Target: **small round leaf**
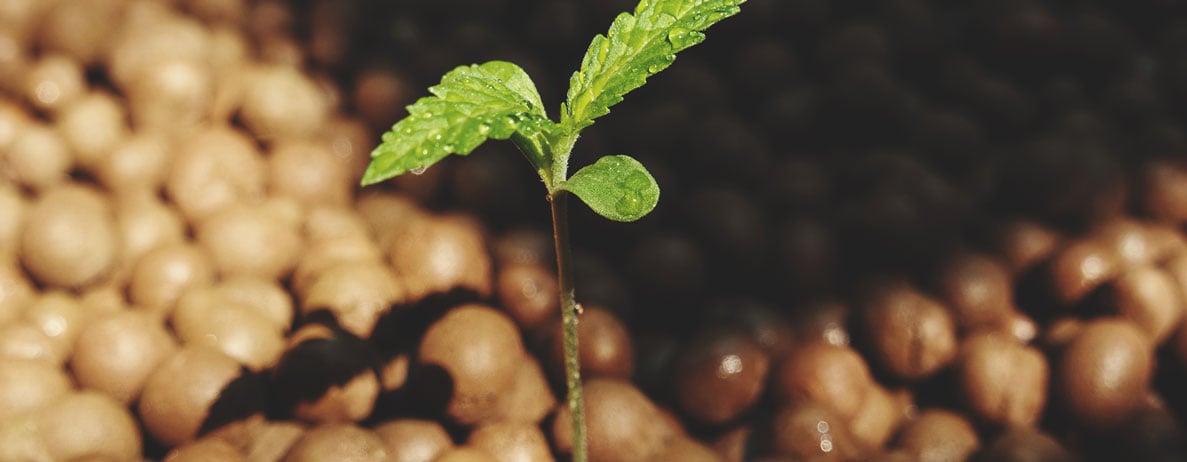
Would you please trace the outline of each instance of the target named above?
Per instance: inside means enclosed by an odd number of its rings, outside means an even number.
[[[576,195],[598,214],[614,221],[627,222],[638,220],[652,211],[658,202],[660,190],[653,177],[639,161],[621,154],[603,157],[576,172],[564,185],[564,189]]]

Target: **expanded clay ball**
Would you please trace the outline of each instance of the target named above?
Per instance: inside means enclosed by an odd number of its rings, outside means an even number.
[[[1111,429],[1138,411],[1148,390],[1154,367],[1153,346],[1149,335],[1132,322],[1124,319],[1102,318],[1086,322],[1055,358],[1052,385],[1062,410],[1077,424],[1092,429]]]
[[[70,368],[80,386],[101,392],[122,403],[131,403],[137,398],[148,378],[162,361],[171,356],[177,348],[177,343],[158,318],[145,313],[123,310],[90,322],[79,334],[75,352],[70,359]]]
[[[167,314],[184,292],[188,289],[209,286],[215,278],[214,267],[206,250],[199,246],[184,241],[157,247],[145,253],[138,261],[133,269],[128,286],[128,298],[136,306],[145,308],[157,313]]]
[[[453,441],[439,422],[429,420],[407,419],[397,419],[378,424],[373,430],[385,444],[389,453],[389,462],[432,462],[440,455],[454,446]]]
[[[533,263],[503,263],[495,274],[495,290],[502,306],[524,331],[534,331],[559,313],[559,291],[555,272],[545,266]]]
[[[265,203],[253,204],[239,203],[229,205],[211,214],[198,224],[196,232],[197,241],[208,251],[220,275],[226,276],[239,275],[255,276],[276,280],[286,277],[296,265],[301,250],[302,240],[298,228],[290,224]]]
[[[1107,222],[1093,231],[1092,236],[1115,251],[1125,266],[1129,267],[1156,264],[1173,252],[1184,248],[1183,236],[1172,227],[1124,218],[1119,218]]]
[[[862,405],[862,399],[874,381],[863,357],[850,347],[834,345],[813,341],[792,350],[773,371],[772,392],[777,404],[784,406],[793,406],[807,402],[814,402],[833,408],[839,417],[847,421],[857,414]]]
[[[294,198],[306,205],[322,204],[345,205],[349,203],[355,184],[355,177],[351,176],[346,164],[336,159],[330,146],[324,142],[281,140],[272,147],[268,157],[268,187],[271,194]]]
[[[1060,242],[1060,237],[1056,231],[1036,222],[1024,220],[1010,220],[998,226],[994,233],[995,248],[1005,260],[1008,267],[1015,275],[1023,273],[1046,259],[1057,250]]]
[[[1013,306],[1014,293],[1011,274],[1005,265],[987,255],[974,252],[962,252],[946,258],[933,273],[933,282],[939,297],[951,311],[958,327],[965,331],[998,323],[1009,314]]]
[[[55,120],[55,126],[73,152],[76,163],[83,168],[91,169],[103,162],[114,148],[131,133],[127,123],[127,115],[120,101],[115,97],[98,89],[81,96],[62,108]]]
[[[1068,244],[1056,252],[1048,262],[1045,270],[1050,292],[1057,302],[1070,305],[1080,301],[1092,291],[1117,275],[1121,269],[1120,258],[1113,249],[1091,239],[1079,239]]]
[[[67,179],[74,162],[73,154],[59,133],[46,125],[31,123],[24,126],[14,139],[9,149],[0,158],[0,171],[4,177],[8,177],[17,184],[21,184],[36,190],[44,190],[62,183]]]
[[[872,287],[858,313],[859,319],[871,348],[870,354],[873,360],[900,378],[911,381],[920,380],[930,376],[948,364],[957,354],[956,326],[950,311],[938,302],[905,283],[890,283]]]
[[[77,298],[61,291],[46,291],[26,307],[22,315],[22,319],[36,327],[59,346],[61,350],[69,354],[74,351],[76,341],[82,328],[89,323],[94,313]]]
[[[91,169],[97,180],[108,190],[120,194],[131,191],[151,191],[156,193],[163,184],[171,166],[173,144],[160,134],[137,132],[117,144],[108,155],[105,161]]]
[[[405,285],[409,299],[418,300],[435,293],[444,293],[456,289],[466,289],[474,291],[483,296],[491,295],[492,287],[492,264],[483,233],[478,224],[469,218],[458,216],[436,216],[421,220],[414,220],[406,224],[406,229],[390,242],[387,252],[390,264]]]
[[[1000,333],[984,332],[969,336],[962,342],[955,368],[960,394],[975,418],[1007,427],[1024,427],[1033,426],[1041,416],[1046,405],[1049,376],[1049,369],[1046,358],[1039,350],[1019,343],[1014,339]]]
[[[1118,314],[1133,321],[1147,333],[1154,345],[1161,345],[1181,322],[1183,315],[1183,287],[1167,272],[1161,269],[1145,266],[1130,269],[1121,274],[1107,289],[1107,305]]]
[[[897,437],[895,445],[909,453],[919,462],[939,462],[964,460],[980,446],[980,440],[971,423],[959,414],[941,409],[930,409],[923,412],[913,420],[906,424]]]
[[[129,10],[125,22],[112,39],[107,55],[107,74],[117,87],[126,92],[135,91],[134,87],[140,74],[153,65],[177,59],[198,63],[209,63],[211,50],[210,37],[206,27],[196,20],[179,15],[167,5],[148,2],[134,2]]]
[[[248,74],[244,93],[241,114],[244,124],[258,137],[266,140],[300,138],[307,137],[323,128],[329,116],[330,107],[326,98],[316,83],[297,68],[279,64],[258,66]]]
[[[7,325],[20,317],[28,303],[32,300],[36,293],[33,285],[19,266],[15,259],[0,256],[0,327]]]
[[[121,253],[120,260],[124,266],[133,267],[140,258],[153,249],[163,246],[182,243],[186,236],[186,228],[179,214],[160,199],[159,195],[149,189],[115,196],[115,208],[116,220],[121,239]]]
[[[514,384],[518,367],[523,360],[525,353],[520,334],[513,321],[503,313],[485,305],[469,304],[453,308],[428,328],[421,340],[416,360],[418,367],[445,375],[441,379],[453,384],[446,411],[450,418],[459,423],[470,425],[485,421],[497,413],[500,398]]]
[[[47,334],[37,325],[33,322],[28,320],[19,320],[0,327],[0,357],[43,361],[56,366],[62,366],[69,352],[66,346]]]
[[[28,70],[25,76],[24,95],[26,100],[38,109],[53,113],[67,105],[87,91],[87,85],[83,68],[79,62],[66,56],[51,53],[42,55]]]
[[[300,300],[300,312],[306,316],[321,310],[328,310],[342,328],[362,338],[369,338],[379,317],[388,311],[393,304],[406,301],[406,293],[401,280],[385,265],[377,261],[360,260],[356,261],[343,261],[328,267],[311,278]]]
[[[166,194],[191,224],[195,223],[217,211],[234,203],[263,197],[266,177],[266,164],[253,141],[242,133],[228,126],[217,125],[196,132],[179,140],[173,160],[165,181]]]
[[[524,422],[536,424],[543,420],[556,406],[557,400],[541,367],[534,357],[528,356],[523,359],[518,366],[511,386],[500,399],[496,420]]]
[[[497,462],[499,461],[486,452],[476,448],[459,446],[447,450],[434,461],[437,462]]]
[[[289,339],[289,345],[272,375],[273,383],[285,385],[277,388],[274,403],[282,410],[303,421],[319,423],[361,421],[371,415],[382,386],[376,370],[380,360],[371,345],[346,332],[331,329],[321,324],[311,323],[299,328]]]
[[[844,461],[855,460],[859,452],[846,423],[846,419],[838,415],[831,406],[811,401],[807,401],[789,406],[785,406],[774,415],[771,424],[771,449],[776,455],[789,457],[793,460]]]
[[[281,332],[287,331],[293,323],[294,312],[292,296],[276,281],[261,277],[245,276],[235,276],[222,279],[210,288],[221,298],[250,310],[268,320],[271,325]]]
[[[584,383],[585,414],[588,445],[588,461],[593,462],[622,462],[645,461],[663,449],[676,435],[671,426],[664,423],[660,409],[632,384],[621,379],[607,378],[593,378]],[[572,449],[572,439],[568,406],[562,403],[553,420],[551,432],[554,444],[561,454],[569,454]]]
[[[634,371],[634,352],[633,343],[626,325],[611,311],[597,304],[584,307],[577,324],[580,366],[583,376],[589,377],[600,376],[609,376],[630,379]],[[548,342],[549,362],[554,379],[562,380],[564,376],[564,344],[563,325],[559,318],[555,318]]]
[[[1070,462],[1077,460],[1057,441],[1049,435],[1033,428],[1016,428],[1007,431],[988,443],[969,458],[969,462]]]
[[[97,64],[102,58],[114,32],[118,31],[128,2],[119,1],[87,2],[57,1],[59,2],[48,2],[53,4],[42,19],[37,29],[38,41],[41,49],[59,52],[69,56],[86,66]]]
[[[163,462],[206,462],[211,461],[234,462],[247,461],[246,456],[228,442],[220,439],[208,438],[173,448],[164,458]]]
[[[136,460],[141,457],[142,441],[137,423],[125,405],[108,396],[93,391],[82,391],[68,394],[53,404],[37,412],[36,419],[39,436],[49,450],[52,460],[79,460],[90,457],[111,460]]]
[[[172,313],[171,324],[178,336],[188,345],[197,344],[210,346],[231,357],[253,371],[260,371],[276,364],[285,348],[281,328],[276,327],[274,322],[252,308],[239,304],[208,287],[188,289],[179,299]]]
[[[137,404],[138,413],[145,428],[157,441],[169,446],[176,446],[190,441],[199,436],[199,431],[210,415],[211,407],[217,400],[224,399],[222,393],[232,381],[240,376],[241,367],[235,360],[211,347],[202,345],[186,345],[163,361],[149,376]],[[240,403],[248,410],[263,403]]]
[[[388,450],[383,441],[372,431],[350,424],[327,424],[310,429],[298,439],[283,459],[284,462],[317,462],[328,461],[359,462],[384,462],[388,460]]]
[[[210,115],[215,92],[215,81],[208,61],[201,61],[191,58],[180,57],[147,63],[131,77],[130,86],[125,87],[132,121],[138,131],[174,133],[191,128],[207,120]]]
[[[65,370],[43,361],[0,357],[0,421],[9,421],[20,415],[24,415],[59,401],[72,389],[72,383]]]
[[[71,289],[78,289],[94,281],[112,268],[119,251],[119,241],[112,211],[105,197],[90,188],[74,184],[65,184],[43,193],[35,200],[26,215],[26,222],[20,240],[21,259],[27,271],[39,282],[47,286]]]
[[[544,434],[537,425],[531,423],[507,421],[499,421],[483,424],[474,429],[467,438],[466,445],[490,454],[494,460],[501,462],[521,461],[526,462],[551,462],[555,460],[551,452],[549,443]]]
[[[6,182],[0,185],[0,261],[15,260],[19,247],[20,237],[29,206],[28,201],[18,188],[13,184]],[[4,297],[0,295],[0,304]],[[4,317],[0,315],[0,321]]]
[[[715,425],[730,422],[749,410],[759,399],[764,391],[770,366],[770,358],[760,345],[743,332],[722,329],[711,331],[695,337],[687,343],[676,359],[674,382],[676,400],[684,412],[700,422]],[[586,322],[583,315],[579,328]]]
[[[1177,224],[1187,221],[1187,178],[1187,166],[1181,162],[1172,160],[1157,160],[1147,162],[1141,166],[1137,185],[1139,190],[1137,199],[1143,210],[1156,219],[1168,223]]]

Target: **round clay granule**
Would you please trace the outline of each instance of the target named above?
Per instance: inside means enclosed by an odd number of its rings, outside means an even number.
[[[966,331],[996,323],[1008,314],[1013,306],[1013,290],[1010,271],[1003,264],[988,256],[973,252],[961,252],[947,258],[936,270],[933,277],[938,296],[952,312],[958,327]]]
[[[39,109],[46,110],[52,113],[72,102],[86,91],[86,83],[83,69],[79,62],[63,55],[50,53],[43,55],[28,71],[25,77],[24,95],[27,100]]]
[[[295,265],[300,252],[301,240],[298,230],[277,218],[261,205],[234,204],[215,212],[202,221],[197,230],[197,240],[210,252],[211,259],[222,276],[243,275],[256,276],[276,280],[288,275]]]
[[[611,378],[593,378],[584,383],[585,414],[588,445],[588,461],[593,462],[621,462],[644,461],[661,450],[675,435],[670,427],[662,423],[663,417],[655,404],[629,382]],[[572,451],[572,439],[569,410],[566,404],[561,404],[552,424],[552,440],[562,455]]]
[[[85,66],[95,65],[102,58],[114,32],[118,31],[127,2],[55,2],[39,23],[40,27],[36,29],[39,44],[43,50],[50,50],[62,53],[76,60]]]
[[[1069,462],[1076,460],[1060,443],[1050,436],[1036,429],[1030,428],[1017,428],[1006,431],[980,449],[969,458],[969,462]]]
[[[172,160],[172,143],[162,136],[157,134],[137,132],[118,143],[102,163],[91,168],[96,178],[106,189],[119,193],[127,191],[150,191],[155,194],[164,182]]]
[[[866,396],[861,399],[864,404],[849,422],[850,431],[854,439],[868,448],[880,448],[884,446],[914,411],[914,406],[907,395],[892,392],[879,385],[875,384],[867,389]]]
[[[820,342],[811,342],[792,350],[775,369],[772,393],[778,403],[785,406],[808,402],[813,402],[832,407],[839,416],[847,420],[853,417],[859,411],[867,389],[873,382],[870,371],[862,356],[848,346],[838,346]]]
[[[514,380],[509,389],[500,399],[499,409],[497,415],[498,420],[526,422],[537,424],[555,408],[557,401],[539,363],[532,357],[526,357],[519,365]]]
[[[1113,250],[1120,258],[1123,264],[1127,266],[1137,266],[1153,264],[1163,259],[1171,251],[1183,245],[1182,238],[1177,232],[1151,223],[1124,218],[1112,219],[1094,230],[1092,236]]]
[[[15,138],[11,146],[4,155],[1,167],[4,176],[11,177],[17,184],[22,184],[35,190],[45,190],[61,183],[67,179],[69,171],[73,164],[73,154],[59,133],[45,125],[37,124],[27,124]]]
[[[1046,357],[1038,350],[1020,343],[1004,334],[991,332],[970,335],[962,343],[960,353],[956,361],[956,374],[961,393],[975,418],[1009,427],[1024,427],[1033,425],[1040,417],[1046,403],[1049,373]]]
[[[358,262],[343,262],[330,267],[314,277],[305,290],[301,302],[300,312],[305,315],[327,309],[344,329],[362,338],[369,338],[378,318],[394,304],[405,300],[404,289],[396,275],[385,265],[379,262],[362,261]]]
[[[481,425],[473,430],[467,439],[467,445],[490,454],[496,461],[503,462],[521,461],[526,462],[551,462],[555,460],[552,455],[546,437],[537,425],[520,422],[499,421]]]
[[[194,133],[181,139],[165,181],[165,190],[169,198],[192,224],[235,202],[262,197],[264,192],[266,170],[264,161],[252,140],[243,134],[227,126],[215,126]]]
[[[455,445],[445,429],[438,423],[430,420],[404,419],[397,419],[378,424],[373,431],[384,441],[389,453],[389,462],[432,462],[441,454]]]
[[[761,346],[747,335],[737,331],[717,330],[693,338],[678,355],[676,362],[676,373],[673,379],[677,401],[684,412],[700,422],[714,425],[726,423],[740,416],[756,403],[764,390],[771,360]]]
[[[496,273],[495,289],[502,306],[524,331],[532,331],[540,327],[559,312],[559,295],[555,272],[544,266],[531,263],[512,263],[502,265]]]
[[[709,447],[702,443],[689,437],[682,436],[675,438],[670,442],[658,453],[651,458],[650,462],[674,461],[676,460],[690,462],[721,462],[721,457]]]
[[[44,361],[0,357],[0,421],[7,421],[20,415],[24,415],[42,408],[58,401],[72,389],[71,381],[64,370]]]
[[[297,440],[284,459],[285,462],[316,462],[332,460],[346,462],[383,462],[388,460],[388,450],[381,439],[372,431],[350,424],[327,424],[309,430]]]
[[[177,348],[177,343],[156,317],[140,312],[123,311],[111,314],[88,324],[79,335],[76,351],[70,360],[70,367],[80,386],[100,391],[123,403],[132,403],[139,394],[149,376],[163,360],[172,355]]]
[[[249,461],[280,461],[307,429],[301,424],[289,421],[277,421],[267,420],[253,434],[243,450]]]
[[[497,462],[499,461],[483,450],[471,447],[460,446],[448,449],[441,454],[434,462]]]
[[[517,370],[525,353],[519,332],[513,321],[503,313],[484,305],[470,304],[451,309],[441,318],[428,327],[420,344],[418,361],[419,367],[445,375],[444,379],[452,382],[452,394],[448,399],[447,414],[458,423],[473,424],[488,419],[497,412],[499,400],[514,382]]]
[[[137,423],[125,405],[107,396],[96,392],[83,391],[69,394],[36,414],[41,435],[55,460],[73,460],[85,457],[104,457],[113,460],[135,460],[141,458],[142,440]]]
[[[1073,304],[1081,300],[1090,292],[1117,275],[1120,270],[1120,260],[1115,251],[1094,240],[1082,239],[1070,243],[1054,254],[1046,269],[1051,292],[1057,302],[1067,305]]]
[[[126,87],[132,120],[138,131],[169,133],[174,133],[191,128],[208,119],[214,92],[214,82],[209,62],[183,58],[173,58],[149,63],[133,76],[130,87]]]
[[[302,229],[309,241],[314,242],[340,238],[349,238],[370,239],[370,231],[360,215],[352,207],[327,204],[316,204],[309,207],[305,215],[305,220]]]
[[[6,260],[11,259],[15,260],[19,246],[20,236],[27,213],[28,203],[19,190],[12,184],[6,182],[0,185],[0,259]]]
[[[126,92],[133,90],[133,85],[140,73],[154,64],[174,59],[182,59],[195,62],[206,62],[210,57],[210,38],[207,28],[196,20],[178,14],[167,5],[138,3],[132,3],[126,22],[111,42],[107,64],[107,74],[117,87]]]
[[[187,345],[170,356],[152,372],[144,386],[137,408],[145,428],[157,441],[172,446],[193,440],[208,417],[213,404],[227,386],[241,374],[240,364],[230,357],[210,347],[201,345]]]
[[[32,321],[23,319],[0,327],[0,358],[25,359],[42,361],[57,366],[62,365],[67,357],[67,346],[45,333],[40,327]]]
[[[367,225],[382,249],[386,249],[396,238],[400,238],[407,227],[428,217],[427,213],[422,209],[414,199],[406,195],[383,190],[375,190],[361,193],[355,203],[355,208],[360,216]]]
[[[37,327],[48,337],[60,345],[62,350],[68,354],[75,350],[75,343],[81,330],[88,324],[94,313],[89,310],[79,299],[63,292],[51,291],[43,293],[26,308],[22,316],[24,320],[31,323]]]
[[[258,138],[273,139],[300,138],[315,132],[325,124],[329,114],[329,105],[316,83],[293,67],[282,65],[264,65],[256,68],[248,75],[241,114],[245,124]]]
[[[69,184],[43,193],[33,204],[26,216],[26,223],[21,239],[21,256],[25,267],[34,278],[47,286],[76,289],[87,285],[108,271],[114,263],[120,248],[112,212],[105,198],[95,191],[85,187]]]
[[[152,190],[141,190],[137,192],[116,196],[115,213],[121,239],[121,263],[132,268],[138,260],[152,249],[166,245],[179,244],[185,240],[186,229],[182,219],[175,210],[167,205]]]
[[[213,266],[207,253],[200,247],[188,243],[164,244],[151,250],[142,256],[133,269],[128,289],[129,299],[135,305],[160,313],[168,313],[176,302],[187,289],[204,287],[210,285],[215,275]]]
[[[219,461],[234,462],[247,461],[246,456],[228,442],[220,439],[207,438],[174,448],[164,457],[163,462],[198,462]]]
[[[113,96],[106,93],[95,91],[79,97],[64,107],[55,121],[57,129],[73,152],[76,163],[80,166],[89,169],[101,164],[118,144],[128,137],[130,132],[126,120],[127,116],[120,101]]]
[[[614,313],[598,305],[585,306],[577,323],[580,365],[583,375],[587,377],[602,376],[611,376],[629,379],[634,371],[634,354],[633,343],[626,326]],[[564,342],[563,327],[559,319],[555,319],[549,343],[550,363],[551,369],[558,380],[563,378],[564,364]]]
[[[1053,394],[1060,398],[1062,408],[1075,422],[1088,428],[1107,429],[1116,426],[1138,410],[1149,387],[1154,366],[1153,347],[1150,337],[1133,322],[1122,319],[1101,318],[1086,323],[1070,341],[1056,359],[1053,378]]]
[[[897,438],[896,446],[912,454],[919,462],[939,462],[964,460],[979,447],[979,438],[971,423],[959,414],[939,409],[931,409],[921,413],[918,417],[906,424]]]
[[[280,140],[272,147],[268,159],[268,179],[269,189],[272,194],[294,198],[306,205],[321,204],[345,205],[349,202],[356,180],[349,175],[346,165],[336,159],[330,146],[323,142],[288,140]]]
[[[903,283],[890,283],[872,289],[860,311],[860,321],[868,338],[872,358],[900,378],[907,380],[919,380],[928,377],[945,366],[955,357],[957,350],[955,323],[949,310],[930,297]]]
[[[1184,302],[1182,289],[1168,272],[1155,268],[1144,266],[1130,269],[1119,276],[1110,286],[1109,295],[1110,306],[1115,307],[1116,313],[1133,321],[1149,335],[1154,345],[1161,345],[1181,322]]]
[[[772,452],[798,460],[842,461],[854,459],[858,450],[844,419],[835,413],[830,406],[809,401],[782,408],[774,417],[771,428]]]
[[[1035,222],[1023,220],[1013,220],[1001,225],[996,232],[995,239],[998,250],[1005,259],[1008,268],[1015,274],[1021,274],[1044,260],[1056,250],[1061,238],[1055,231]]]
[[[35,289],[15,261],[9,261],[7,257],[0,256],[0,327],[4,327],[19,318],[35,295]]]
[[[276,364],[284,350],[285,343],[280,330],[268,319],[252,309],[220,296],[218,292],[207,287],[191,289],[182,295],[172,313],[171,323],[179,338],[188,345],[199,344],[210,346],[233,358],[251,370],[260,371]]]
[[[316,240],[312,240],[303,251],[290,279],[290,286],[299,298],[307,297],[314,283],[321,277],[323,273],[340,264],[346,263],[359,264],[376,264],[384,267],[386,272],[391,272],[382,263],[383,259],[382,254],[377,245],[370,237],[362,236],[351,236]]]
[[[472,220],[458,216],[447,216],[414,221],[388,246],[388,255],[392,268],[403,280],[410,299],[417,300],[434,293],[444,293],[454,289],[465,289],[472,290],[483,296],[490,295],[492,288],[492,265],[483,234],[477,223]]]
[[[381,361],[372,345],[347,332],[316,323],[309,323],[296,330],[290,337],[288,349],[272,372],[273,383],[282,383],[286,386],[275,389],[274,407],[287,412],[304,421],[313,422],[358,422],[372,414],[381,386],[377,371]]]
[[[1160,160],[1147,162],[1140,169],[1138,201],[1144,210],[1152,216],[1160,221],[1177,224],[1187,220],[1187,174],[1187,165],[1177,161]]]
[[[219,294],[221,298],[249,309],[268,320],[275,328],[282,332],[287,331],[292,324],[294,315],[293,301],[290,294],[276,281],[260,277],[248,276],[234,276],[220,280],[211,289]]]

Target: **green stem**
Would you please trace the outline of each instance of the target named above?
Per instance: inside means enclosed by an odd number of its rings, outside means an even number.
[[[565,373],[568,397],[567,401],[570,412],[573,444],[572,462],[586,462],[587,456],[582,386],[579,363],[577,322],[578,309],[576,305],[572,272],[572,264],[567,215],[567,191],[558,189],[548,195],[551,206],[560,296],[560,302],[562,314]]]

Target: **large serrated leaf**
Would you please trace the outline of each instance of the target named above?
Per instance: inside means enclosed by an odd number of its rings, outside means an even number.
[[[626,222],[638,220],[652,211],[657,204],[660,192],[658,185],[652,176],[640,162],[628,156],[622,155],[613,155],[600,158],[596,162],[581,169],[564,183],[563,188],[577,196],[599,215],[615,221]]]
[[[432,165],[450,154],[467,155],[488,139],[507,139],[517,132],[526,137],[541,136],[552,129],[554,123],[548,119],[535,86],[526,72],[514,64],[502,61],[492,61],[479,65],[461,66],[447,73],[439,84],[428,89],[434,96],[423,97],[407,108],[410,114],[382,136],[382,143],[371,153],[372,159],[361,181],[363,185],[373,184],[410,171],[419,171]]]
[[[622,13],[613,22],[607,34],[596,36],[592,41],[578,71],[572,75],[566,102],[562,109],[562,123],[577,130],[592,124],[593,120],[609,112],[609,107],[620,102],[625,94],[643,85],[647,78],[665,69],[674,61],[676,53],[703,41],[703,31],[713,24],[737,13],[743,0],[642,0],[633,14]]]

